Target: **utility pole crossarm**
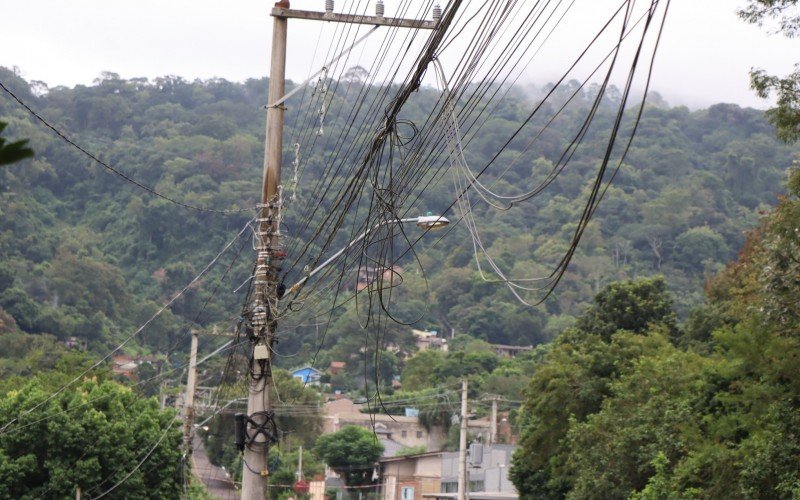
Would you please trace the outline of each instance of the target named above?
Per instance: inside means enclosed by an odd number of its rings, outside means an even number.
[[[344,14],[328,12],[321,12],[300,10],[275,7],[272,11],[271,15],[275,17],[335,22],[340,22],[352,24],[358,24],[378,26],[385,26],[418,29],[434,29],[438,26],[438,21],[428,20],[422,20],[351,14]]]

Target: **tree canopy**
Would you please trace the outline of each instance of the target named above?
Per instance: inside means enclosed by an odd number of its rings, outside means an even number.
[[[672,331],[669,322],[653,321],[637,326],[639,333],[602,327],[617,316],[623,322],[630,307],[610,308],[608,316],[596,314],[605,296],[619,297],[619,289],[640,287],[629,284],[611,285],[576,326],[553,342],[533,375],[519,419],[524,432],[510,472],[521,496],[542,498],[793,498],[798,495],[800,440],[792,429],[798,424],[800,381],[796,360],[800,356],[797,270],[800,240],[795,227],[800,214],[800,171],[794,170],[788,184],[790,193],[752,234],[738,260],[717,275],[708,286],[708,303],[698,308],[683,331]],[[601,332],[591,331],[597,317]]]
[[[778,137],[787,142],[794,142],[800,139],[800,63],[797,63],[795,71],[784,77],[768,74],[764,69],[752,69],[751,74],[751,86],[761,98],[767,99],[773,93],[776,97],[776,106],[768,111],[767,115],[770,121],[777,129]],[[740,17],[746,21],[761,26],[773,22],[777,23],[776,32],[790,38],[796,37],[800,32],[800,11],[797,6],[799,0],[749,0],[747,6],[739,11]]]
[[[337,472],[348,486],[359,486],[371,484],[376,463],[384,449],[383,445],[378,441],[376,436],[368,430],[357,426],[346,426],[336,432],[320,436],[317,440],[315,447],[315,452],[326,464]]]
[[[743,241],[742,232],[756,225],[759,213],[772,204],[795,150],[776,141],[762,112],[722,103],[697,112],[665,104],[644,108],[636,140],[586,232],[557,294],[537,309],[517,305],[502,284],[484,282],[478,273],[468,235],[456,227],[444,238],[421,238],[418,259],[402,259],[402,282],[393,287],[390,311],[395,319],[444,334],[455,332],[494,343],[535,345],[548,341],[581,315],[607,283],[661,273],[674,296],[676,314],[682,318],[701,300],[704,279],[720,270]],[[0,170],[0,243],[7,279],[0,281],[0,305],[24,332],[87,340],[91,349],[102,351],[114,336],[133,330],[194,277],[247,218],[247,213],[228,216],[191,212],[134,187],[37,125],[24,110],[8,100],[0,100],[0,113],[12,137],[27,137],[38,156]],[[80,144],[106,158],[124,173],[182,203],[237,209],[259,194],[262,117],[259,111],[266,79],[235,83],[219,79],[190,81],[175,77],[129,80],[107,72],[91,86],[55,87],[42,92],[10,70],[0,69],[1,80],[27,103]],[[582,147],[537,202],[503,213],[475,206],[486,249],[513,276],[546,276],[563,253],[565,237],[573,232],[582,196],[598,158]],[[296,313],[296,327],[282,339],[281,352],[319,353],[320,363],[347,362],[345,372],[335,380],[343,389],[355,389],[377,374],[387,384],[403,370],[403,358],[415,348],[409,327],[389,322],[378,330],[362,331],[364,312],[349,304],[332,312],[329,325]],[[228,281],[242,283],[250,275],[249,258],[229,259],[185,292],[142,336],[138,349],[159,353],[184,340],[184,320],[209,325],[226,321],[240,307],[238,294],[214,293],[229,261]],[[511,162],[506,174],[486,177],[501,192],[530,181],[553,166],[571,134],[567,123],[587,111],[589,93],[582,93],[570,103],[546,134],[536,159]],[[522,86],[509,94],[498,117],[492,118],[492,133],[473,137],[464,152],[474,165],[490,161],[497,139],[514,131],[514,122],[543,89]],[[311,181],[298,184],[299,205],[286,207],[287,241],[304,241],[302,201],[314,192]],[[403,119],[419,122],[438,97],[436,89],[421,88],[407,106]],[[447,186],[432,186],[410,210],[426,213],[451,196]],[[317,179],[325,172],[324,151],[303,153],[304,179]],[[288,106],[287,134],[305,134],[296,106]],[[611,108],[600,106],[597,123],[612,122]],[[334,236],[332,249],[345,245],[349,240],[346,230]],[[354,288],[357,272],[348,272],[341,287]],[[399,348],[393,355],[377,355],[382,343]],[[346,123],[331,115],[329,127],[346,129]],[[290,368],[294,359],[278,356],[276,362]],[[287,148],[286,165],[295,159]],[[346,180],[334,179],[333,190]],[[381,92],[366,85],[363,92]]]
[[[7,142],[7,140],[2,137],[0,137],[0,166],[4,165],[8,165],[34,156],[34,151],[26,146],[28,142],[28,139],[11,142]],[[7,125],[7,123],[0,121],[0,134],[1,136]]]
[[[144,399],[116,382],[96,380],[92,378],[49,399],[50,393],[39,380],[33,380],[20,389],[10,392],[0,400],[0,421],[15,422],[0,434],[0,497],[21,499],[46,498],[73,498],[77,487],[89,498],[112,490],[117,498],[177,498],[182,490],[181,434],[174,410],[161,411],[156,399]]]

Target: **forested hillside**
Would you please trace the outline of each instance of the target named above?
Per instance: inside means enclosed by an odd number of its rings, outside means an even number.
[[[757,498],[796,498],[800,492],[798,421],[798,389],[800,385],[797,296],[799,263],[800,171],[795,170],[789,183],[790,193],[750,236],[737,261],[727,266],[708,285],[708,304],[695,310],[683,328],[676,328],[670,295],[650,280],[612,284],[602,292],[578,323],[547,345],[532,373],[518,421],[523,435],[511,472],[521,498],[626,498],[630,499]]]
[[[189,82],[177,77],[125,80],[107,72],[91,86],[49,88],[1,69],[0,79],[29,106],[79,145],[130,178],[124,180],[51,132],[5,94],[0,99],[0,119],[9,123],[5,135],[29,139],[36,158],[0,169],[0,314],[2,331],[87,339],[90,350],[102,351],[129,335],[193,279],[246,224],[260,190],[266,80],[237,83],[219,80]],[[605,285],[616,280],[661,274],[674,294],[678,319],[685,320],[691,308],[703,302],[703,284],[741,250],[745,234],[776,201],[797,150],[777,142],[762,112],[722,103],[699,111],[669,106],[655,93],[648,102],[631,149],[586,233],[565,277],[553,295],[540,306],[528,307],[516,302],[503,283],[484,283],[478,276],[469,235],[458,223],[443,237],[428,237],[420,242],[425,281],[411,257],[407,259],[396,317],[437,331],[463,333],[494,343],[530,345],[547,341],[575,322]],[[476,203],[475,210],[487,250],[504,269],[516,276],[546,276],[561,256],[582,209],[580,202],[597,161],[596,133],[587,135],[566,169],[540,197],[503,212]],[[188,325],[232,325],[238,317],[243,296],[233,291],[249,277],[253,256],[247,237],[238,239],[210,272],[194,284],[125,349],[164,353],[183,343]],[[277,360],[285,367],[309,360],[322,338],[329,360],[352,351],[358,320],[350,304],[321,319],[297,326],[281,339],[281,351],[300,355]],[[508,165],[503,174],[486,177],[498,191],[512,191],[556,162],[570,139],[574,120],[588,104],[588,89],[543,136],[531,161],[514,161],[513,146],[499,159]],[[464,149],[467,161],[479,167],[491,158],[542,89],[520,88],[511,91],[482,133],[470,137]],[[283,216],[290,246],[307,235],[295,224],[310,194],[309,184],[324,174],[322,155],[309,155],[297,187],[297,200]],[[421,123],[439,90],[422,87],[406,107],[403,120]],[[444,210],[451,186],[444,180],[413,203],[418,212]],[[287,137],[294,137],[316,126],[302,121],[288,101]],[[595,122],[611,126],[613,88]],[[345,117],[332,117],[325,125],[326,131],[346,126]],[[287,179],[296,153],[287,145],[284,156]],[[187,208],[173,202],[219,210],[246,210],[226,214]],[[363,85],[355,70],[342,85]],[[166,195],[166,200],[134,185],[133,180]],[[570,83],[556,91],[566,98],[576,88]],[[401,366],[389,366],[386,375],[397,375]],[[408,334],[404,327],[397,326],[398,340]],[[343,246],[350,234],[337,237]],[[335,99],[350,99],[345,91]]]

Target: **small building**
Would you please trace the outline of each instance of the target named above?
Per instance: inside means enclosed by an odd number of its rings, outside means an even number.
[[[359,268],[355,287],[357,291],[361,291],[376,282],[379,277],[385,282],[385,286],[388,286],[391,281],[397,282],[404,269],[400,266],[378,267],[372,267],[367,266]]]
[[[343,361],[331,361],[330,365],[328,369],[328,373],[332,376],[337,375],[343,372],[346,367],[347,363]]]
[[[426,331],[414,329],[412,332],[416,340],[416,345],[419,351],[424,351],[429,349],[436,350],[440,350],[444,352],[448,351],[447,339],[438,337],[438,333],[434,331]]]
[[[88,347],[88,343],[87,340],[83,339],[73,336],[71,336],[64,340],[63,339],[63,344],[68,348],[73,349],[77,349],[82,351],[86,351]]]
[[[322,374],[320,371],[310,366],[306,366],[295,370],[291,373],[293,377],[300,380],[303,384],[308,385],[319,385]]]
[[[516,446],[512,445],[488,445],[477,447],[480,451],[479,456],[467,456],[467,483],[469,487],[469,497],[474,500],[515,500],[519,498],[514,485],[508,477],[509,469]],[[423,498],[444,500],[457,498],[459,465],[459,452],[447,452],[442,454],[441,484],[440,493],[423,493]]]
[[[135,379],[136,375],[135,375],[138,368],[139,364],[134,357],[124,354],[123,354],[113,356],[113,361],[112,372],[130,379]]]
[[[490,344],[492,349],[497,355],[505,358],[512,359],[523,353],[531,351],[533,348],[533,346],[518,346],[510,345],[494,344]]]
[[[384,488],[381,500],[395,500],[456,499],[458,494],[458,482],[459,452],[429,452],[413,455],[381,458],[379,462],[381,478]],[[476,500],[516,500],[520,497],[508,477],[509,466],[516,447],[509,445],[495,445],[491,446],[472,446],[476,456],[468,455],[467,482],[469,486],[469,498]]]
[[[381,500],[419,500],[422,494],[440,492],[441,474],[441,457],[443,453],[437,451],[405,456],[386,457],[379,460],[381,482],[384,486]]]
[[[357,405],[346,397],[325,403],[323,427],[323,433],[333,433],[348,425],[355,425],[375,432],[385,447],[384,456],[392,456],[403,447],[411,447],[424,446],[428,449],[439,449],[446,440],[444,433],[441,429],[435,427],[429,431],[419,421],[418,416],[393,415],[362,413],[361,409],[367,405]]]

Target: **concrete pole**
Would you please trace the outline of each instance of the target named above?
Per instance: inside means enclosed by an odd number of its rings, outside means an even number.
[[[266,311],[266,322],[255,333],[254,352],[260,346],[262,352],[267,351],[264,368],[259,361],[253,362],[253,379],[249,380],[248,415],[271,410],[271,379],[270,354],[278,325],[271,314],[277,308],[277,264],[274,253],[279,246],[279,234],[280,204],[278,189],[280,184],[281,162],[283,142],[284,106],[271,107],[271,104],[279,100],[285,94],[285,72],[287,37],[287,18],[274,15],[269,83],[265,151],[261,202],[258,218],[258,250],[256,271],[254,281],[255,288],[253,310],[259,308]],[[241,499],[246,500],[264,500],[266,491],[268,474],[267,461],[269,444],[260,433],[254,446],[247,445],[244,449]],[[275,7],[286,9],[290,7],[288,0],[276,2]],[[252,434],[253,428],[248,423],[248,429]]]
[[[299,447],[299,453],[298,474],[298,480],[302,480],[303,478],[303,448],[301,444]]]
[[[468,409],[467,405],[468,387],[468,383],[465,378],[462,382],[461,420],[460,427],[459,452],[458,494],[458,500],[466,500],[466,494],[468,486],[467,481],[467,419]]]
[[[490,435],[489,444],[492,445],[496,444],[497,440],[497,431],[498,433],[497,424],[498,398],[494,395],[491,400],[492,401],[490,431]]]
[[[196,386],[197,357],[198,343],[198,331],[192,330],[190,357],[188,371],[186,391],[184,401],[184,427],[183,432],[184,436],[184,448],[187,464],[192,454],[192,440],[194,419],[195,415],[194,404],[194,398]]]

